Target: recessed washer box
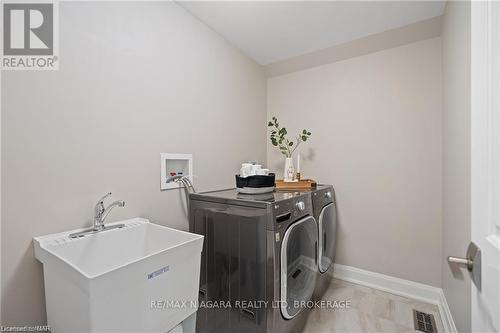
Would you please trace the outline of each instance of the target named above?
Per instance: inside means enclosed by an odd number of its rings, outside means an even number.
[[[174,174],[177,175],[181,173],[186,176],[192,181],[193,159],[192,154],[163,153],[160,154],[161,164],[161,174],[160,181],[161,179],[160,189],[162,190],[173,189],[182,187],[182,183],[178,182],[167,183],[167,179]]]

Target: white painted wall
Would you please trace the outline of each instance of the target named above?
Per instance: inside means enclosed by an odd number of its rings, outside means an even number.
[[[339,221],[337,263],[427,284],[437,287],[441,286],[441,268],[442,134],[441,38],[434,38],[423,41],[293,73],[268,79],[268,117],[276,115],[291,133],[307,128],[312,131],[312,138],[300,150],[306,160],[301,163],[303,176],[313,178],[323,183],[333,184],[337,194]],[[281,171],[284,158],[268,143],[268,160],[271,167]]]
[[[442,286],[457,328],[461,332],[469,332],[471,328],[470,318],[471,290],[471,283],[468,273],[457,265],[451,266],[446,261],[447,256],[465,256],[466,248],[471,238],[470,231],[471,222],[470,171],[471,154],[470,147],[471,138],[470,117],[470,2],[452,1],[447,4],[443,21],[442,41],[443,45],[443,169],[443,227]]]
[[[2,273],[1,275],[2,267],[2,240],[1,242],[2,236],[2,227],[3,223],[2,216],[2,196],[1,192],[2,186],[2,176],[1,178],[2,170],[2,156],[1,152],[2,142],[2,123],[1,121],[2,117],[1,106],[1,102],[0,104],[0,325],[2,322],[2,313],[1,306],[3,297],[2,294]],[[2,75],[0,71],[0,90],[1,92],[2,78],[1,80]],[[0,95],[0,99],[1,101],[1,97]]]
[[[266,88],[262,69],[176,4],[165,2],[61,2],[60,7],[60,71],[2,72],[2,166],[2,319],[4,325],[41,325],[45,323],[43,279],[41,265],[33,258],[32,237],[90,225],[95,201],[107,191],[114,191],[114,198],[126,200],[127,207],[113,211],[109,221],[135,216],[143,216],[162,224],[187,230],[187,223],[181,204],[182,193],[177,190],[159,192],[159,156],[161,152],[194,153],[195,184],[202,190],[229,187],[234,184],[233,176],[242,160],[265,160]]]

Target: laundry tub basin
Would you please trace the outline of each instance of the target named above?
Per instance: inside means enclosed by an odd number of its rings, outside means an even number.
[[[173,229],[151,223],[142,217],[114,223],[124,225],[124,227],[92,234],[79,238],[71,238],[69,235],[82,230],[76,230],[34,238],[35,257],[43,263],[46,303],[48,323],[53,333],[83,332],[87,333],[124,332],[168,332],[188,317],[195,314],[197,307],[201,252],[203,243],[203,236]]]

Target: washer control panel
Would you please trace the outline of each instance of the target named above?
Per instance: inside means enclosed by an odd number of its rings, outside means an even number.
[[[274,221],[279,225],[286,224],[286,222],[297,220],[297,219],[312,213],[312,207],[310,197],[304,196],[290,200],[286,200],[279,202],[273,204],[273,209]]]

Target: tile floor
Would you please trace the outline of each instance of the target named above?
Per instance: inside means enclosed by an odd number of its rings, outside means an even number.
[[[334,301],[350,301],[351,307],[347,309],[324,309],[316,308],[310,314],[303,333],[326,333],[330,332],[341,333],[370,333],[374,332],[389,333],[395,332],[400,333],[415,332],[413,322],[413,314],[412,309],[420,310],[434,315],[438,333],[445,333],[437,306],[392,294],[371,288],[339,280],[333,280],[323,299]]]

